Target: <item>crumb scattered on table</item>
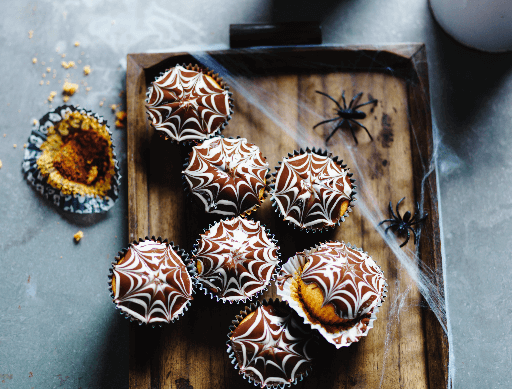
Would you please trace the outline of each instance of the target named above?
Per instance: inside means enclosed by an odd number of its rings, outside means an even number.
[[[71,96],[76,92],[79,87],[79,85],[75,83],[70,83],[72,82],[65,81],[64,85],[63,86],[63,93],[66,95]]]
[[[116,113],[116,121],[115,123],[116,127],[121,128],[125,128],[125,122],[127,115],[128,114],[124,111],[120,111]]]
[[[45,78],[46,76],[45,72],[44,74],[43,72],[42,77]]]
[[[83,69],[84,75],[89,75],[91,71],[91,69],[90,65],[85,65]]]
[[[47,67],[46,70],[48,73],[51,72],[51,68],[49,67]]]
[[[117,108],[117,105],[116,104],[112,104],[111,106],[110,104],[110,107],[113,112],[115,112]]]
[[[38,123],[37,119],[33,119],[32,123],[34,124],[32,125],[37,125]]]
[[[75,62],[73,61],[65,62],[67,61],[62,61],[61,64],[62,67],[66,69],[68,69],[74,67],[75,67]]]
[[[80,229],[75,235],[74,233],[74,238],[76,242],[78,242],[82,239],[84,235],[82,231]]]
[[[65,58],[66,56],[66,54],[64,53],[60,55],[62,56],[60,57]]]
[[[1,169],[3,165],[1,159],[0,162],[0,169]]]
[[[80,42],[79,41],[75,41],[74,45],[75,47],[79,47],[80,46]]]
[[[17,144],[13,144],[13,148],[17,148]]]
[[[29,30],[28,33],[29,40],[30,39],[32,39],[34,32],[33,30]]]
[[[35,56],[32,60],[33,64],[36,64],[37,62],[38,61],[36,57]]]
[[[27,144],[25,143],[24,142],[23,148],[26,149],[27,148]]]
[[[39,83],[40,85],[44,85],[44,81],[41,80]]]
[[[54,98],[57,94],[57,92],[55,91],[51,91],[50,94],[47,99],[48,99],[49,102],[52,102]]]
[[[101,108],[104,104],[104,102],[102,101],[101,102],[100,100],[99,105]]]

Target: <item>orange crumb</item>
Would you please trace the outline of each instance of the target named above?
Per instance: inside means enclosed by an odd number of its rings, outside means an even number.
[[[117,105],[116,104],[112,104],[111,106],[110,104],[110,107],[113,112],[115,112],[117,108]]]
[[[103,101],[100,101],[99,104],[100,107],[102,107],[104,103]]]
[[[24,150],[25,149],[27,148],[27,144],[25,143],[23,146]]]
[[[37,62],[38,61],[36,57],[35,56],[32,60],[33,64],[36,64]]]
[[[80,229],[75,235],[74,233],[74,238],[76,242],[78,242],[82,239],[84,235],[82,231]]]
[[[29,40],[30,39],[32,39],[34,32],[33,30],[29,30],[28,33]]]
[[[50,94],[47,99],[50,102],[52,102],[54,98],[57,94],[57,92],[55,91],[51,91]]]
[[[90,74],[91,70],[91,69],[90,65],[85,65],[83,69],[84,75],[86,75]]]
[[[70,96],[66,95],[64,95],[63,98],[63,102],[67,102],[69,100]]]
[[[65,81],[64,85],[63,86],[63,93],[70,96],[74,94],[77,90],[79,87],[79,85],[75,83],[70,83],[72,82]]]
[[[17,144],[13,144],[13,148],[17,148]]]
[[[80,42],[79,41],[75,41],[74,46],[76,47],[80,46]]]
[[[47,67],[46,70],[48,73],[51,72],[51,68],[49,67]]]

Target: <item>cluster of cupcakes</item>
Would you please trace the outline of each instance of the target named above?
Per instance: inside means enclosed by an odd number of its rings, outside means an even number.
[[[386,295],[386,283],[381,269],[368,254],[343,242],[329,241],[299,253],[281,265],[277,240],[264,225],[248,218],[269,197],[276,212],[292,227],[309,232],[319,232],[335,227],[347,218],[355,200],[355,182],[347,166],[327,151],[306,148],[294,151],[283,158],[273,173],[258,146],[242,138],[226,138],[220,135],[233,114],[233,99],[228,87],[219,76],[210,70],[196,65],[177,65],[158,76],[148,89],[146,103],[148,118],[152,126],[167,140],[191,147],[182,170],[184,190],[208,213],[219,215],[224,218],[203,231],[189,255],[171,242],[153,236],[135,241],[119,253],[110,269],[109,284],[112,300],[124,316],[137,323],[158,326],[175,321],[189,309],[195,291],[200,290],[219,302],[240,303],[254,301],[275,279],[280,299],[251,303],[237,316],[229,330],[227,346],[230,359],[244,377],[260,386],[278,387],[298,382],[309,374],[320,335],[338,348],[348,346],[367,334]],[[103,118],[78,107],[62,106],[47,114],[36,123],[31,134],[23,165],[27,179],[36,189],[64,210],[79,213],[105,212],[117,199],[120,176],[110,132]]]

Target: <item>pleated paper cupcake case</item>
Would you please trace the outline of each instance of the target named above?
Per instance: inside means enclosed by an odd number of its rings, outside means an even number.
[[[181,258],[186,268],[192,283],[192,296],[196,293],[198,282],[196,278],[196,269],[185,250],[181,249],[171,241],[170,243],[167,239],[163,239],[159,236],[159,238],[146,236],[144,239],[134,240],[131,245],[137,245],[142,242],[149,240],[166,244],[172,248]],[[115,261],[111,263],[111,266],[109,270],[108,281],[110,296],[116,308],[124,318],[131,322],[135,322],[141,325],[151,326],[152,328],[161,327],[165,324],[170,324],[165,322],[149,323],[144,323],[140,320],[129,313],[119,308],[115,302],[115,297],[112,288],[112,283],[113,273],[115,266],[120,259],[125,256],[129,248],[130,247],[120,250],[115,258]],[[184,316],[190,307],[192,300],[188,300],[185,304],[185,306],[181,312],[169,322],[172,323],[176,321],[181,317]]]
[[[388,284],[385,282],[383,287],[382,296],[379,302],[371,312],[371,316],[366,326],[362,321],[347,330],[343,330],[337,333],[329,333],[322,325],[311,322],[302,308],[296,300],[291,297],[290,287],[294,274],[299,273],[306,263],[306,256],[315,253],[322,243],[321,243],[308,250],[304,250],[304,255],[296,255],[290,258],[281,268],[281,272],[278,276],[277,285],[277,294],[288,303],[291,308],[303,319],[304,323],[309,325],[316,330],[330,343],[336,346],[336,348],[347,347],[351,344],[359,341],[361,337],[367,336],[368,332],[372,328],[377,317],[376,314],[387,296],[387,288]],[[368,255],[368,253],[346,242],[346,247]],[[286,272],[290,277],[283,282],[280,278],[282,272]],[[381,271],[380,265],[376,264]],[[323,242],[328,243],[329,241]]]
[[[352,178],[353,173],[348,173],[348,175],[352,184],[352,191],[351,193],[348,207],[345,213],[331,226],[325,226],[318,228],[303,228],[292,222],[286,219],[279,206],[278,201],[275,196],[276,184],[277,175],[282,165],[282,161],[278,161],[278,166],[275,167],[275,172],[272,173],[272,179],[273,181],[270,185],[270,197],[273,209],[278,214],[281,219],[296,230],[315,233],[332,230],[337,226],[338,226],[348,218],[356,200],[355,195],[358,193],[354,190],[358,187],[353,184],[357,181]],[[348,170],[347,165],[343,164],[343,160],[339,160],[337,156],[333,157],[327,150],[317,149],[314,146],[311,150],[308,146],[306,149],[300,148],[302,149],[296,150],[292,153],[288,153],[287,157],[291,158],[302,154],[311,153],[331,158],[340,168]]]
[[[146,110],[146,115],[150,124],[164,140],[176,144],[180,144],[186,146],[194,145],[206,139],[211,136],[218,136],[225,128],[231,119],[234,112],[233,109],[234,107],[232,95],[234,94],[230,90],[230,88],[217,73],[207,67],[183,63],[175,66],[182,66],[188,70],[192,70],[198,72],[202,70],[203,74],[207,75],[213,78],[224,90],[228,92],[229,106],[229,113],[225,120],[219,127],[209,134],[206,134],[204,139],[194,139],[179,141],[170,136],[162,130],[159,130],[153,126],[153,121],[147,109]],[[151,85],[146,92],[146,96],[145,103],[148,104],[151,95],[152,87]],[[169,68],[155,77],[154,81],[158,80],[173,68]]]
[[[47,183],[47,178],[42,175],[37,164],[37,160],[42,154],[41,146],[47,138],[48,128],[55,127],[57,123],[61,121],[65,114],[69,112],[80,112],[81,114],[90,116],[96,119],[99,124],[105,124],[112,140],[112,134],[108,127],[106,120],[97,114],[77,106],[67,105],[63,105],[47,113],[38,121],[33,125],[31,133],[29,137],[22,165],[22,169],[27,180],[43,197],[51,201],[54,205],[63,210],[68,212],[80,214],[89,214],[106,212],[114,205],[119,195],[119,189],[121,180],[121,176],[119,172],[119,164],[114,150],[113,152],[115,174],[112,178],[112,184],[106,195],[102,197],[91,195],[66,194]],[[116,147],[112,144],[113,149]]]

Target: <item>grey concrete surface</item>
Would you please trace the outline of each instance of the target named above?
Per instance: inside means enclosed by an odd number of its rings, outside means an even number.
[[[109,105],[125,103],[119,94],[124,88],[126,53],[173,50],[187,46],[228,45],[228,24],[300,20],[322,20],[324,42],[336,44],[376,44],[424,41],[427,45],[433,115],[440,137],[439,171],[449,312],[452,335],[454,388],[512,388],[509,371],[512,357],[512,301],[509,297],[512,243],[512,152],[512,54],[484,54],[461,46],[440,29],[429,12],[426,0],[308,1],[263,0],[214,2],[201,0],[159,2],[134,0],[121,2],[85,1],[0,1],[0,159],[3,165],[0,172],[0,388],[128,388],[128,326],[110,303],[107,288],[108,267],[116,252],[127,245],[127,196],[124,190],[114,208],[102,217],[91,220],[65,215],[46,202],[26,183],[21,172],[21,163],[32,120],[48,112],[50,91],[59,92],[68,72],[72,82],[85,82],[69,102],[95,110],[113,124],[114,115]],[[113,128],[113,135],[122,175],[126,177],[126,131]],[[62,60],[77,62],[77,68],[66,70],[59,65]],[[76,245],[71,236],[80,229],[85,233],[82,241]],[[92,73],[84,77],[82,66],[91,65]],[[55,107],[62,102],[59,95],[51,105]]]

